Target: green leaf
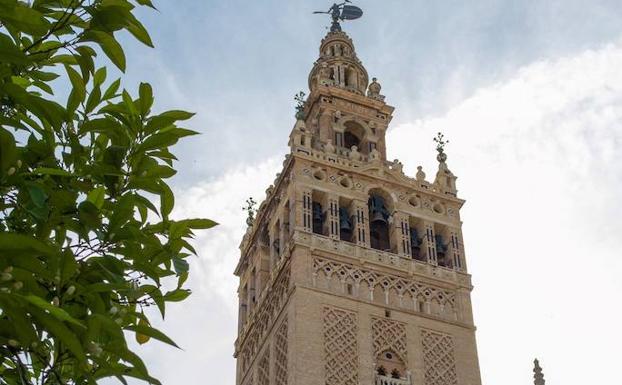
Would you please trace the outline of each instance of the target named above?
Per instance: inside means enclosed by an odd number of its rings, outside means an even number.
[[[104,93],[102,100],[107,100],[113,97],[119,89],[121,80],[120,81],[120,78],[111,83]]]
[[[85,106],[85,110],[84,112],[88,114],[89,113],[94,110],[94,109],[101,101],[101,91],[98,85],[90,93]]]
[[[93,77],[93,82],[95,87],[99,86],[105,82],[107,74],[107,70],[106,67],[100,67],[95,73]]]
[[[31,199],[35,206],[41,208],[45,206],[47,201],[48,197],[44,190],[39,186],[34,184],[29,184],[28,187],[28,191]]]
[[[86,358],[82,347],[79,340],[71,330],[55,317],[36,306],[29,308],[30,312],[39,322],[45,329],[49,333],[59,339],[80,361],[84,361]]]
[[[141,115],[146,116],[148,113],[153,103],[153,94],[151,86],[147,83],[140,83],[139,90],[139,102]]]
[[[15,167],[15,163],[17,159],[17,149],[14,136],[8,131],[0,126],[0,172],[6,170],[7,170],[11,167]]]
[[[87,200],[82,202],[78,206],[78,217],[83,224],[88,228],[94,229],[101,225],[101,219],[100,215],[99,210],[95,204]]]
[[[92,29],[108,32],[113,32],[121,29],[127,26],[130,22],[131,13],[126,7],[109,4],[107,6],[99,7],[94,7],[90,9],[92,15],[91,24]]]
[[[189,270],[189,264],[185,259],[177,258],[173,258],[173,266],[177,274],[187,273]]]
[[[61,75],[55,74],[57,73],[38,71],[33,71],[32,73],[32,77],[36,79],[38,79],[42,81],[51,81],[56,79]]]
[[[40,12],[24,4],[16,2],[14,8],[7,10],[5,7],[0,13],[0,20],[3,24],[11,26],[18,30],[26,33],[32,35],[40,36],[45,34],[48,30],[50,24],[43,16]]]
[[[74,55],[75,58],[80,68],[82,75],[85,84],[88,83],[91,73],[93,73],[95,67],[94,58],[97,55],[95,50],[91,47],[84,45],[82,45],[75,48],[79,55]]]
[[[70,66],[66,65],[65,64],[65,68],[71,82],[73,88],[70,94],[68,103],[67,104],[69,111],[74,111],[80,103],[84,101],[86,93],[85,84],[80,74]]]
[[[141,334],[158,340],[178,348],[180,347],[170,338],[160,331],[150,326],[143,324],[137,325],[130,325],[125,328],[127,330],[133,331]]]
[[[46,255],[52,255],[56,253],[56,250],[52,247],[31,236],[7,232],[0,232],[0,249],[4,252],[1,254],[7,255],[13,252],[24,251],[40,253]]]
[[[98,44],[111,61],[123,72],[125,71],[126,63],[125,55],[121,46],[116,40],[112,34],[95,30],[87,30],[84,34],[83,40],[88,41],[92,41]]]
[[[181,288],[188,278],[189,277],[189,273],[187,272],[182,272],[184,273],[180,273],[179,276],[178,280],[177,289]]]
[[[138,152],[140,153],[154,149],[166,148],[176,143],[179,138],[175,135],[169,132],[160,132],[149,136],[143,143],[138,146]]]
[[[188,219],[180,221],[178,222],[185,222],[188,227],[194,229],[208,229],[217,225],[218,225],[218,223],[212,220],[203,218],[198,218],[200,219]]]
[[[144,44],[152,48],[155,47],[154,46],[148,32],[138,19],[137,19],[129,12],[129,22],[126,28],[135,38]]]
[[[152,4],[151,0],[136,0],[137,3],[144,6],[148,6],[154,9],[156,9],[156,7]]]
[[[188,289],[177,289],[166,293],[163,298],[167,301],[174,302],[178,302],[182,301],[188,297],[191,293],[192,292]]]
[[[74,176],[73,174],[69,172],[62,169],[55,168],[39,167],[32,171],[32,174],[41,175],[47,175],[64,176],[71,177],[69,176]]]
[[[28,65],[30,62],[30,58],[21,51],[7,35],[0,33],[0,63],[11,63],[19,65]]]
[[[159,184],[162,190],[160,195],[161,211],[163,218],[167,218],[171,212],[174,206],[174,195],[172,191],[166,183],[162,182]]]
[[[73,324],[80,327],[85,328],[84,324],[77,320],[67,313],[63,308],[57,307],[50,303],[46,301],[42,298],[31,294],[23,296],[18,294],[13,294],[25,300],[41,309],[46,311],[61,321],[65,321]]]
[[[174,120],[176,121],[181,120],[185,120],[189,119],[195,115],[195,113],[185,112],[187,111],[175,110],[171,110],[163,113],[158,116],[175,119]]]
[[[105,197],[106,193],[105,187],[99,187],[95,189],[91,191],[90,191],[87,197],[87,201],[89,201],[95,205],[98,209],[101,209],[105,201]]]

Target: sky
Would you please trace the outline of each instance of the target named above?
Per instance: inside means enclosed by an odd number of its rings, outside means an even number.
[[[401,159],[406,173],[413,176],[420,164],[432,179],[437,167],[432,137],[440,130],[448,137],[448,166],[458,177],[459,196],[467,201],[462,211],[466,258],[475,288],[472,295],[483,384],[532,384],[532,358],[540,358],[548,385],[618,384],[619,350],[622,345],[622,254],[622,154],[622,5],[619,1],[495,1],[491,0],[447,1],[360,0],[355,3],[365,11],[363,18],[343,25],[370,75],[378,78],[387,102],[397,108],[387,136],[388,157]],[[177,197],[175,216],[212,217],[221,225],[196,237],[198,257],[192,259],[189,283],[194,293],[187,301],[172,305],[164,322],[155,323],[184,349],[177,350],[156,342],[137,347],[155,376],[167,384],[235,384],[235,363],[232,355],[237,326],[237,283],[233,271],[239,257],[238,245],[245,230],[243,204],[249,195],[260,201],[280,168],[287,149],[287,139],[294,122],[293,95],[307,88],[307,78],[328,24],[327,17],[310,14],[331,6],[325,1],[186,1],[155,1],[158,11],[141,10],[139,14],[157,46],[152,50],[126,38],[128,65],[124,83],[131,91],[143,80],[153,84],[157,110],[180,108],[198,113],[187,125],[203,134],[176,145],[178,175],[171,181]]]

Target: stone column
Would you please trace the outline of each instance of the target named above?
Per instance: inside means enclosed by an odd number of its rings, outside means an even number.
[[[335,194],[327,194],[326,201],[326,214],[325,225],[327,229],[326,233],[331,239],[340,240],[339,225],[339,197]]]
[[[434,234],[434,227],[432,223],[425,221],[424,224],[424,230],[422,247],[426,254],[428,263],[435,265],[437,265],[436,246]]]
[[[449,236],[449,243],[448,252],[452,257],[452,264],[454,269],[459,271],[463,271],[464,269],[462,250],[459,233],[459,230],[453,228],[448,230]]]
[[[393,213],[393,221],[391,225],[391,239],[392,249],[399,255],[406,258],[411,258],[410,234],[409,217],[408,213],[398,212]]]
[[[303,186],[298,188],[295,194],[296,199],[295,210],[295,229],[306,232],[312,232],[312,190],[305,186]],[[291,222],[289,226],[292,226]]]
[[[357,245],[365,247],[369,247],[369,240],[370,236],[369,227],[369,218],[367,202],[360,200],[354,200],[352,203],[352,207],[351,212],[354,216],[354,239]]]

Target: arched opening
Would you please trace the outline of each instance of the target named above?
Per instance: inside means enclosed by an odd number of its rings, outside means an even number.
[[[406,376],[406,368],[404,362],[394,351],[388,350],[381,353],[376,359],[376,374],[379,376],[388,377],[396,379],[405,378]]]
[[[347,87],[357,88],[357,75],[356,71],[352,68],[347,68],[346,71],[346,78],[345,78]]]
[[[372,194],[368,201],[370,236],[370,244],[372,248],[384,251],[390,251],[391,247],[390,242],[389,221],[390,217],[390,213],[386,205],[385,198],[378,194]]]
[[[427,258],[425,251],[423,248],[424,232],[424,227],[422,221],[413,217],[409,217],[411,258],[419,261],[426,262]]]
[[[313,191],[312,198],[312,229],[313,233],[317,234],[328,235],[326,225],[325,227],[326,214],[323,203],[325,203],[326,199],[324,194],[318,191]]]
[[[344,205],[341,201],[339,209],[339,232],[340,240],[350,242],[352,242],[352,237],[354,229],[354,224],[348,208],[345,204]]]
[[[357,146],[359,152],[368,153],[367,148],[364,148],[363,144],[365,137],[365,131],[364,127],[360,124],[354,121],[349,121],[344,124],[345,129],[343,133],[343,147],[350,149],[354,146]],[[338,141],[335,143],[339,143]]]
[[[353,145],[360,149],[360,140],[356,135],[349,131],[344,132],[344,147],[351,149]]]

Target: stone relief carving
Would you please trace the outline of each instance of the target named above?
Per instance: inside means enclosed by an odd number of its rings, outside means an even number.
[[[458,316],[455,291],[436,287],[411,279],[360,268],[347,264],[335,262],[320,258],[313,258],[313,285],[317,287],[323,282],[330,290],[340,290],[340,295],[348,291],[346,288],[348,284],[352,285],[352,294],[371,301],[381,302],[385,304],[427,313],[450,320],[456,320]],[[374,298],[374,293],[379,291],[383,294],[383,298]],[[335,284],[341,287],[335,289]]]

